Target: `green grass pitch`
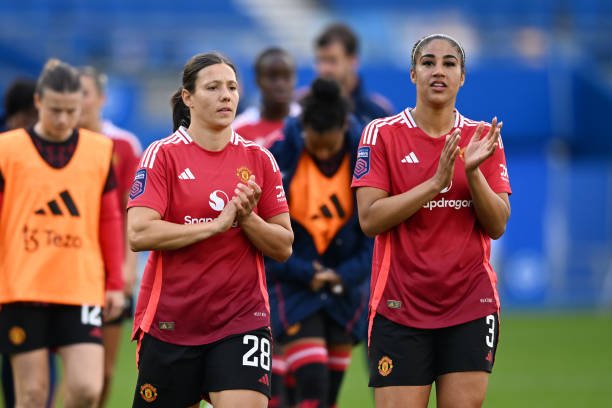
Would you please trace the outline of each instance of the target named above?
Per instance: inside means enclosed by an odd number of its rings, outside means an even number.
[[[502,408],[519,407],[555,408],[574,407],[612,407],[612,313],[506,313],[502,315],[500,341],[498,352],[484,407]],[[354,350],[352,363],[342,387],[339,404],[339,408],[369,408],[374,406],[372,391],[368,388],[363,349],[359,347]],[[128,342],[129,330],[128,324],[123,332],[125,340],[121,348],[117,370],[108,407],[119,408],[131,406],[136,374],[134,355],[136,344]],[[435,399],[431,398],[430,407],[435,407]]]

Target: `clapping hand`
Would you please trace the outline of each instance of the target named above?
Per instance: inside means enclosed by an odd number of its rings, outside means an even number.
[[[260,187],[255,181],[255,176],[252,174],[246,184],[242,183],[238,184],[235,190],[235,195],[232,199],[232,201],[236,207],[237,211],[236,215],[239,222],[250,214],[256,206],[260,198],[262,192]]]
[[[433,178],[436,182],[440,190],[444,188],[450,184],[454,173],[454,164],[459,152],[458,143],[460,139],[461,129],[455,129],[452,133],[446,137],[445,143],[439,159],[438,167]]]
[[[464,150],[464,160],[466,173],[472,171],[479,167],[485,160],[493,154],[498,143],[503,122],[498,122],[495,116],[492,121],[492,124],[487,134],[483,136],[484,130],[483,132],[484,124],[481,122],[478,126],[474,135]]]

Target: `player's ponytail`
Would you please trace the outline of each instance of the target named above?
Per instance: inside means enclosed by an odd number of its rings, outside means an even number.
[[[182,93],[183,87],[180,87],[171,97],[172,114],[173,124],[173,131],[175,131],[182,126],[188,128],[191,121],[189,108],[185,104],[182,98]]]

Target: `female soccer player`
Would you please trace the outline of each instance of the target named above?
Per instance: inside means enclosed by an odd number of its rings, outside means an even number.
[[[45,406],[49,389],[49,351],[54,350],[63,359],[64,403],[66,407],[97,407],[103,378],[103,352],[101,336],[102,305],[106,319],[116,318],[123,308],[121,261],[124,245],[114,173],[111,166],[112,142],[102,135],[76,128],[81,108],[82,92],[77,71],[66,63],[53,59],[47,62],[37,82],[34,98],[39,117],[34,127],[17,129],[0,135],[0,280],[0,353],[9,354],[14,376],[17,406]]]
[[[138,339],[138,359],[139,373],[133,406],[177,407],[197,405],[204,395],[215,406],[266,407],[270,393],[271,342],[269,309],[262,254],[282,262],[290,256],[293,237],[279,168],[273,157],[266,149],[235,134],[231,128],[239,98],[235,67],[219,53],[195,55],[184,67],[182,88],[173,96],[175,133],[150,145],[144,153],[131,190],[128,214],[128,236],[133,251],[151,250],[138,297],[133,336]]]
[[[335,406],[343,375],[349,364],[353,344],[362,339],[365,333],[368,280],[371,263],[372,240],[364,235],[360,229],[352,191],[350,185],[359,138],[362,128],[354,117],[350,116],[349,102],[342,96],[340,87],[334,80],[316,79],[303,101],[301,117],[288,119],[284,131],[285,139],[273,145],[272,152],[278,159],[289,204],[292,226],[295,232],[294,253],[285,264],[274,262],[267,262],[269,290],[272,309],[273,333],[281,345],[291,374],[295,377],[297,406],[328,407]]]
[[[465,52],[457,41],[446,35],[434,34],[417,41],[412,52],[411,79],[417,90],[416,106],[395,116],[373,121],[363,131],[352,185],[356,187],[360,222],[366,235],[376,236],[372,272],[369,326],[370,386],[375,387],[376,407],[414,406],[427,407],[432,383],[436,382],[437,404],[441,407],[457,406],[476,407],[482,405],[494,360],[498,336],[499,300],[496,288],[496,276],[489,261],[491,239],[498,239],[504,232],[510,213],[508,196],[511,192],[500,133],[501,125],[495,117],[490,125],[473,121],[461,115],[455,108],[457,94],[465,79]]]

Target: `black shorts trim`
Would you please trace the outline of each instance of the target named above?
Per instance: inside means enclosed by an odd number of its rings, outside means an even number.
[[[146,334],[139,340],[139,373],[134,398],[133,407],[172,407],[192,405],[203,399],[207,399],[210,392],[244,389],[257,391],[270,398],[270,389],[272,354],[272,345],[270,328],[264,327],[247,332],[227,337],[210,344],[198,346],[183,346],[164,342]]]
[[[494,364],[499,332],[499,315],[494,314],[455,326],[437,329],[419,329],[400,325],[378,314],[374,318],[369,351],[370,375],[369,387],[399,386],[418,386],[431,384],[441,375],[453,372],[476,371],[491,372]]]

